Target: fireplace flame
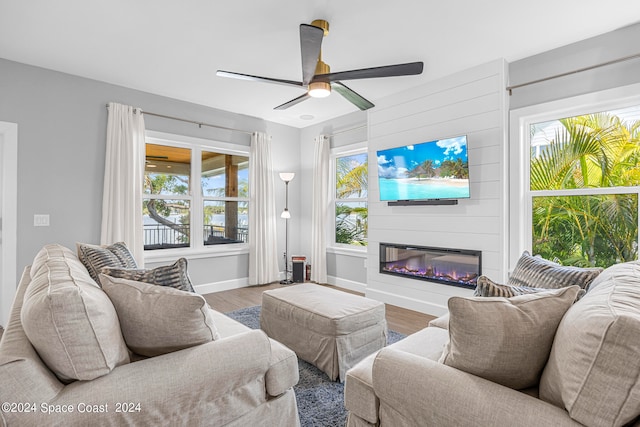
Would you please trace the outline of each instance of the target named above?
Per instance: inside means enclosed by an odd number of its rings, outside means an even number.
[[[428,266],[425,268],[412,268],[406,264],[400,264],[392,263],[392,264],[383,268],[386,271],[394,273],[420,277],[420,278],[459,283],[470,285],[475,285],[478,274],[467,272],[461,275],[455,270],[440,272],[432,266]]]

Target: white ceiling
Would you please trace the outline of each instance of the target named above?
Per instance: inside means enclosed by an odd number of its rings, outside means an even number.
[[[355,107],[335,93],[324,99],[310,99],[284,111],[276,111],[272,108],[302,94],[299,88],[216,77],[217,69],[291,80],[301,80],[299,24],[325,18],[330,24],[330,32],[323,42],[322,59],[329,64],[332,72],[423,60],[426,68],[422,75],[345,82],[354,90],[374,103],[381,98],[443,76],[499,58],[512,61],[626,26],[640,20],[640,0],[491,0],[487,1],[463,0],[427,1],[423,0],[245,0],[227,1],[201,0],[117,0],[99,1],[73,0],[0,0],[0,57],[242,114],[297,127],[304,127],[355,111]],[[313,120],[302,120],[301,115],[313,115]]]

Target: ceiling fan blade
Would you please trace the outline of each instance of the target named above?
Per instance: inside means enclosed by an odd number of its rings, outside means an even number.
[[[375,78],[414,75],[421,74],[423,70],[423,62],[413,62],[411,63],[399,64],[354,70],[318,75],[314,77],[313,81],[318,81],[331,82],[339,80],[349,80]]]
[[[275,110],[283,110],[293,106],[311,97],[307,94],[309,93],[304,93],[304,94],[285,103],[278,106],[273,109]]]
[[[320,55],[322,41],[324,34],[324,29],[312,25],[304,24],[300,24],[300,41],[302,64],[302,85],[307,86],[313,78],[316,70],[316,66]]]
[[[272,83],[290,86],[295,86],[300,87],[305,86],[302,82],[264,77],[257,76],[239,73],[227,71],[219,70],[216,73],[217,76],[252,81],[261,82]]]
[[[375,105],[345,85],[340,82],[331,82],[331,88],[337,92],[361,110],[366,110],[371,108],[375,106]]]

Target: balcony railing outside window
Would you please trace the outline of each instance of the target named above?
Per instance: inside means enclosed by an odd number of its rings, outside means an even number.
[[[189,240],[190,224],[180,224],[170,227],[160,224],[144,224],[144,246],[145,250],[176,248],[189,247]],[[205,225],[203,229],[204,245],[211,245],[233,243],[247,243],[248,229],[245,227],[237,227],[231,231],[231,235],[225,235],[225,231],[229,232],[229,229],[223,226],[209,225]]]

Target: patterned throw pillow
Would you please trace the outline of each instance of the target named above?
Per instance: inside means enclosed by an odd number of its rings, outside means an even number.
[[[173,264],[166,266],[162,266],[152,269],[134,269],[105,267],[101,271],[101,273],[112,277],[125,279],[173,288],[184,291],[196,293],[191,283],[187,270],[187,260],[184,258],[180,258]]]
[[[529,252],[525,251],[520,258],[514,270],[509,279],[507,284],[511,286],[553,289],[563,288],[568,286],[577,285],[582,289],[587,289],[588,285],[604,270],[601,268],[584,268],[569,266],[563,266],[537,256],[531,256]]]
[[[477,285],[473,296],[484,297],[499,297],[510,298],[516,296],[536,293],[548,290],[549,288],[521,286],[514,286],[499,284],[494,282],[484,275],[477,278]],[[586,292],[584,289],[580,289],[577,296],[577,300],[581,299],[585,294]]]
[[[107,267],[137,268],[137,264],[124,242],[119,242],[109,246],[103,246],[80,243],[76,243],[78,257],[82,263],[87,269],[91,277],[99,284],[100,282],[98,276],[102,268]]]
[[[499,284],[494,282],[485,276],[479,276],[477,280],[477,285],[473,296],[484,297],[503,297],[508,298],[516,296],[540,292],[547,289],[542,288],[519,286],[512,286]]]

